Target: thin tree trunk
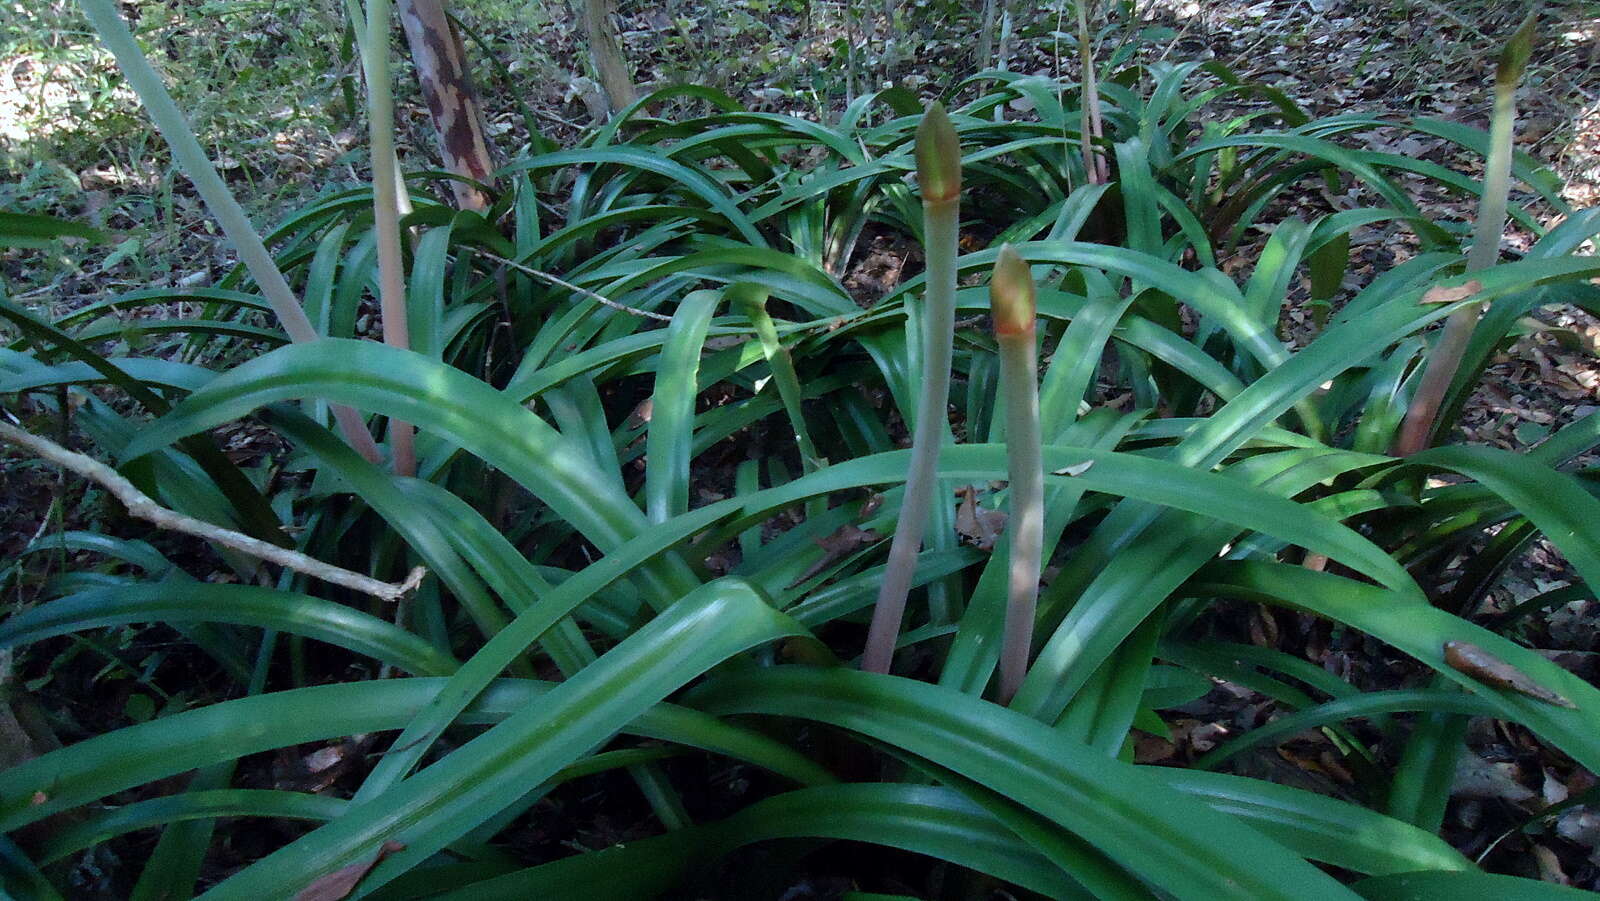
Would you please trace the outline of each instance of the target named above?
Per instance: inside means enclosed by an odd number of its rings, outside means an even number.
[[[984,0],[978,55],[978,70],[988,69],[993,57],[994,35],[997,19],[997,8],[1001,0]]]
[[[398,9],[416,69],[418,80],[439,138],[441,158],[446,170],[492,187],[493,162],[485,135],[480,106],[473,88],[463,46],[451,26],[441,0],[398,0]],[[450,184],[457,206],[464,210],[485,211],[490,205],[486,193],[470,184],[457,181]]]
[[[584,18],[592,61],[613,114],[637,100],[637,92],[609,14],[608,0],[584,0]]]

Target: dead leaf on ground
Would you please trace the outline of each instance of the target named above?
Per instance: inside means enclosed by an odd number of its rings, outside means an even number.
[[[348,896],[369,871],[389,855],[405,849],[404,844],[393,839],[384,843],[372,858],[349,865],[319,878],[295,895],[294,901],[340,901]]]
[[[1472,296],[1482,290],[1482,283],[1478,280],[1474,279],[1462,285],[1454,287],[1437,286],[1430,289],[1423,295],[1420,302],[1426,304],[1437,304],[1454,303]]]
[[[884,501],[884,494],[873,492],[863,502],[857,517],[863,520],[869,518],[877,512],[881,507]]]
[[[1445,643],[1444,652],[1445,662],[1451,667],[1482,683],[1510,690],[1549,703],[1568,708],[1577,707],[1573,702],[1534,681],[1531,677],[1479,647],[1466,642],[1452,641]]]
[[[816,539],[816,543],[824,552],[823,557],[806,570],[803,574],[791,583],[787,588],[793,588],[809,580],[843,557],[879,540],[880,536],[874,530],[862,529],[853,524],[846,524],[824,538]]]
[[[999,535],[1004,528],[1007,516],[1004,512],[993,510],[986,510],[978,506],[976,499],[977,492],[973,486],[967,485],[955,492],[962,500],[957,512],[955,527],[959,534],[975,543],[980,550],[992,551]]]

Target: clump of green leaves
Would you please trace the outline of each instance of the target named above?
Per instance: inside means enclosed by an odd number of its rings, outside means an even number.
[[[163,830],[146,888],[192,895],[216,818],[265,814],[318,825],[208,889],[210,897],[289,897],[350,866],[371,896],[475,895],[648,896],[673,890],[748,844],[797,838],[881,842],[1045,897],[1356,898],[1410,891],[1563,897],[1560,888],[1484,873],[1436,834],[1462,733],[1425,724],[1412,732],[1388,802],[1359,804],[1213,769],[1276,738],[1324,727],[1337,737],[1365,800],[1388,792],[1373,733],[1342,721],[1401,712],[1507,719],[1590,770],[1600,769],[1600,692],[1502,633],[1459,615],[1540,534],[1571,564],[1578,595],[1600,581],[1599,503],[1564,466],[1600,444],[1596,416],[1565,425],[1531,453],[1448,445],[1402,459],[1388,456],[1428,325],[1487,302],[1468,359],[1486,358],[1527,310],[1558,301],[1597,307],[1594,259],[1573,254],[1600,222],[1584,212],[1549,230],[1525,207],[1508,211],[1536,236],[1523,258],[1462,273],[1459,234],[1424,215],[1397,173],[1473,195],[1492,189],[1439,166],[1345,146],[1344,136],[1383,120],[1353,115],[1322,121],[1217,65],[1184,63],[1103,80],[1109,181],[1094,183],[1071,87],[1007,74],[947,116],[894,89],[859,99],[836,127],[740,111],[730,99],[694,86],[661,90],[573,146],[511,162],[486,213],[449,209],[428,177],[412,179],[413,213],[377,224],[370,187],[322,198],[263,236],[317,338],[297,343],[271,322],[266,270],[240,269],[213,289],[122,294],[55,322],[0,304],[24,336],[0,353],[0,394],[72,423],[146,492],[191,515],[275,534],[314,556],[390,579],[421,563],[431,575],[404,609],[378,608],[339,589],[222,554],[237,581],[212,584],[115,537],[93,545],[116,562],[108,578],[58,580],[43,602],[0,623],[24,674],[72,636],[154,622],[178,626],[237,698],[170,710],[0,772],[0,828],[12,833],[68,809],[84,818],[33,845],[0,847],[5,882],[50,897],[53,864],[143,827]],[[524,868],[503,854],[524,815],[579,776],[618,771],[605,790],[640,792],[662,825],[659,835]],[[1362,691],[1288,649],[1248,643],[1232,615],[1245,603],[1311,613],[1391,646],[1434,682],[1399,694]],[[1178,769],[1130,763],[1133,732],[1167,733],[1164,713],[1206,693],[1215,678],[1258,687],[1283,716]],[[325,794],[234,787],[253,754],[369,733],[380,762]],[[402,249],[411,349],[367,341],[378,243],[400,228],[416,238]],[[921,242],[928,263],[863,308],[840,284],[865,236]],[[417,426],[415,478],[381,469],[335,432],[333,404]],[[1351,231],[1378,222],[1412,230],[1423,253],[1346,291]],[[209,430],[246,417],[289,449],[249,475],[210,442]],[[1272,198],[1314,178],[1372,203],[1306,220],[1278,218]],[[1277,329],[1301,272],[1335,309],[1288,350]],[[848,667],[892,578],[903,604],[865,668],[883,670],[898,644],[901,676]],[[743,793],[661,760],[710,755],[770,774]],[[169,324],[118,316],[178,296],[206,304],[206,316]],[[1202,129],[1193,110],[1221,96],[1259,100],[1247,114]],[[640,112],[664,101],[709,102],[723,111],[676,123]],[[1479,132],[1425,119],[1409,127],[1470,149],[1491,146]],[[1559,210],[1547,175],[1514,157],[1510,172]],[[197,781],[169,797],[124,794],[193,770]],[[994,121],[993,109],[1029,98],[1039,121]],[[248,359],[225,372],[201,365],[200,346]],[[1217,264],[1236,251],[1255,256],[1241,284]],[[1520,676],[1459,665],[1467,646]],[[735,813],[698,822],[689,793]],[[1011,520],[999,528],[992,495],[1004,481]],[[112,343],[127,332],[150,337],[147,355]],[[1478,554],[1464,576],[1442,568],[1468,548]],[[960,251],[960,225],[991,241]],[[961,511],[935,485],[963,486]],[[994,543],[961,544],[962,524]]]

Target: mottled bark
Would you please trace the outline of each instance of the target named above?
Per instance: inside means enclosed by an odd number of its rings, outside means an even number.
[[[493,163],[485,136],[481,112],[471,81],[463,46],[450,25],[441,0],[398,0],[398,10],[411,52],[421,89],[439,138],[442,162],[449,172],[486,184],[492,184]],[[458,208],[483,212],[489,207],[489,198],[484,192],[466,183],[452,181],[452,189]]]

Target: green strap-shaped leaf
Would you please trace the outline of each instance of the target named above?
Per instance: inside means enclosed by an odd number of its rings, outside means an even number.
[[[839,669],[782,667],[725,676],[703,687],[691,697],[695,705],[720,714],[755,713],[812,719],[864,734],[979,782],[1083,838],[1128,870],[1179,899],[1350,898],[1351,894],[1328,875],[1230,816],[1219,814],[1184,796],[1175,796],[1143,771],[1066,740],[1040,722],[954,690],[889,676]]]
[[[63,238],[74,238],[96,243],[110,241],[110,236],[100,230],[84,224],[65,220],[46,215],[0,211],[0,247],[14,247],[31,248],[48,247],[56,240]]]
[[[327,685],[244,698],[174,714],[86,740],[19,765],[0,774],[0,832],[10,830],[131,787],[261,751],[364,732],[401,729],[440,691],[446,680],[431,676]],[[745,760],[802,784],[823,784],[833,778],[813,762],[772,739],[686,708],[660,703],[623,727],[623,732],[703,749]],[[485,691],[461,717],[462,724],[493,724],[540,704],[553,685],[525,680],[501,680]]]
[[[1309,858],[1362,873],[1378,875],[1426,870],[1470,871],[1473,864],[1437,835],[1356,805],[1318,794],[1251,778],[1165,767],[1143,768],[1171,788],[1189,794],[1217,810],[1230,813]]]
[[[1490,447],[1445,447],[1415,455],[1406,462],[1419,466],[1446,468],[1470,477],[1487,487],[1532,521],[1561,552],[1591,587],[1600,586],[1600,543],[1595,534],[1596,524],[1600,524],[1600,502],[1570,475],[1546,466],[1531,464],[1526,456]]]
[[[644,492],[648,519],[654,524],[688,512],[689,500],[691,449],[701,356],[711,318],[722,296],[718,291],[698,291],[690,294],[681,302],[669,325],[657,366],[646,447],[646,470]]]
[[[954,792],[942,787],[867,783],[802,790],[763,800],[723,821],[577,855],[494,878],[471,882],[465,870],[449,872],[433,868],[417,871],[390,884],[396,898],[435,897],[442,901],[517,901],[533,897],[558,897],[575,901],[631,901],[654,896],[714,864],[717,858],[752,843],[790,838],[819,838],[859,841],[926,854],[1001,878],[1052,898],[1076,899],[1089,897],[991,817]],[[374,897],[391,898],[387,890]]]
[[[576,676],[551,690],[540,703],[517,713],[446,757],[372,800],[352,805],[344,816],[250,866],[201,896],[212,900],[290,897],[318,876],[358,861],[386,841],[400,841],[407,846],[378,865],[364,880],[363,888],[374,888],[423,861],[515,801],[524,790],[543,781],[645,712],[678,686],[739,651],[770,640],[807,634],[790,620],[772,610],[751,587],[734,579],[710,583],[682,600]]]
[[[76,631],[140,622],[223,622],[274,629],[326,641],[372,657],[418,675],[440,675],[452,672],[459,666],[452,657],[417,636],[376,617],[339,604],[306,595],[246,585],[169,581],[90,590],[49,602],[8,618],[0,627],[0,647],[10,647]]]
[[[1285,564],[1256,561],[1229,561],[1213,564],[1191,588],[1195,594],[1238,596],[1302,609],[1346,624],[1391,644],[1469,691],[1478,699],[1492,707],[1497,717],[1522,723],[1585,766],[1600,767],[1600,690],[1537,654],[1494,633],[1431,606],[1395,603],[1393,593],[1355,580]],[[1446,664],[1444,646],[1449,640],[1470,643],[1512,666],[1541,686],[1577,704],[1573,710],[1483,683]]]
[[[327,339],[270,352],[223,374],[137,436],[124,450],[123,460],[132,460],[183,436],[235,419],[272,402],[313,396],[379,412],[433,431],[509,474],[606,551],[645,528],[645,516],[625,495],[604,489],[610,483],[594,472],[592,460],[537,416],[481,380],[418,354],[367,341]],[[677,597],[697,582],[681,563],[667,557],[648,568],[662,597]]]
[[[1357,883],[1352,887],[1360,896],[1371,901],[1462,901],[1466,899],[1495,899],[1499,901],[1592,901],[1593,893],[1537,880],[1477,872],[1443,873],[1420,872],[1373,877]]]

